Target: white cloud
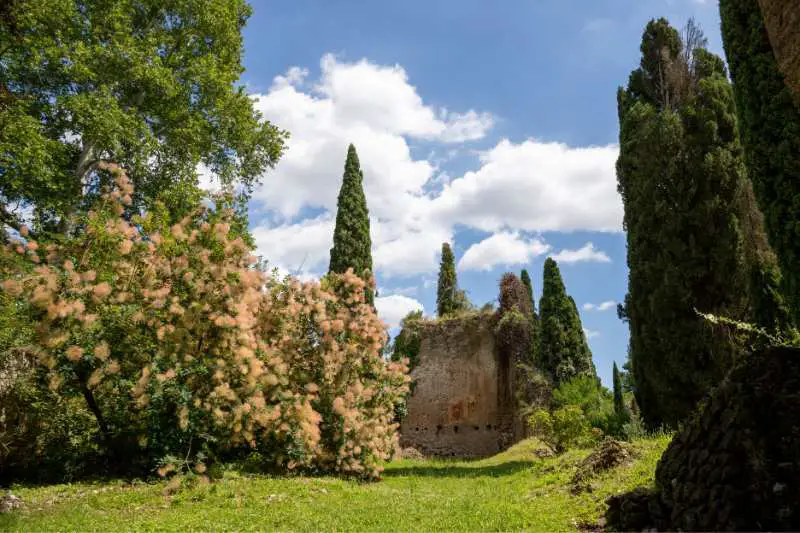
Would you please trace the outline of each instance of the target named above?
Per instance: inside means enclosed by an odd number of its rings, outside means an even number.
[[[582,304],[583,309],[589,311],[593,310],[602,311],[613,309],[616,307],[616,302],[612,300],[608,300],[610,301],[605,301],[599,304],[587,303]]]
[[[375,298],[375,304],[379,316],[390,328],[397,327],[399,323],[409,312],[417,310],[424,310],[423,306],[419,301],[402,295],[396,294],[388,296]]]
[[[534,231],[571,231],[576,230],[621,231],[623,210],[621,200],[616,188],[615,163],[619,148],[614,145],[599,147],[575,148],[559,143],[544,143],[530,139],[517,145],[505,139],[481,155],[481,168],[451,181],[431,204],[431,217],[444,223],[462,223],[487,231],[496,231],[506,227]]]
[[[490,114],[476,110],[452,111],[425,103],[402,67],[377,65],[366,60],[346,63],[329,54],[322,58],[320,77],[312,80],[306,68],[294,67],[275,79],[267,93],[253,95],[255,105],[265,118],[291,133],[286,152],[275,169],[266,173],[250,204],[259,250],[267,259],[286,270],[310,274],[324,269],[331,244],[332,226],[348,143],[356,144],[364,176],[364,187],[370,212],[374,267],[384,277],[404,277],[436,272],[441,242],[452,241],[456,224],[494,232],[595,230],[621,231],[622,210],[614,174],[617,146],[578,148],[530,140],[517,144],[504,139],[480,156],[480,167],[459,177],[441,172],[437,165],[464,150],[461,142],[483,138],[495,120]],[[412,138],[433,142],[428,158],[413,158],[409,143]],[[517,262],[521,248],[517,244],[502,260],[512,264]],[[311,209],[315,214],[312,220],[298,220],[301,211]],[[269,221],[258,222],[259,214],[270,213]],[[204,185],[212,185],[210,176],[202,175]],[[531,256],[536,250],[529,248],[522,255]]]
[[[271,265],[276,266],[283,272],[303,274],[309,275],[327,270],[327,262],[329,258],[329,250],[332,245],[333,221],[329,215],[324,215],[319,217],[305,220],[299,223],[273,227],[257,226],[252,231],[257,247],[257,253],[269,261]]]
[[[443,242],[452,242],[452,231],[448,228],[431,226],[426,229],[410,218],[405,220],[396,220],[372,225],[373,255],[373,262],[376,270],[387,276],[407,276],[436,271],[438,267],[440,250]]]
[[[398,287],[387,289],[379,288],[380,294],[393,295],[398,295],[409,296],[417,294],[419,288],[416,286],[408,286],[406,287]]]
[[[437,177],[436,166],[426,159],[413,159],[406,137],[455,142],[483,137],[494,122],[490,115],[472,110],[457,113],[425,105],[402,68],[376,65],[365,60],[354,63],[341,63],[331,54],[321,60],[321,77],[309,90],[303,89],[309,71],[293,67],[285,75],[276,77],[268,93],[254,96],[256,106],[268,120],[291,132],[287,151],[274,171],[268,172],[253,197],[254,210],[272,210],[289,220],[307,206],[334,212],[348,144],[353,142],[358,150],[371,219],[375,266],[385,275],[412,275],[436,269],[441,242],[452,240],[452,228],[447,225],[434,226],[428,222],[427,212],[430,201],[423,193],[423,186]],[[299,228],[262,224],[256,227],[262,240],[280,241],[288,233],[309,230],[302,221]],[[317,259],[328,253],[330,241],[315,240],[307,244],[290,244],[291,253],[283,254],[295,261],[297,247]],[[266,253],[267,258],[282,262],[285,258]],[[272,238],[267,235],[273,231],[278,234]],[[309,250],[315,243],[320,249]]]
[[[590,339],[596,337],[600,335],[599,331],[592,330],[585,328],[583,328],[584,333],[587,339]]]
[[[606,263],[611,262],[610,258],[605,252],[596,249],[593,243],[589,242],[579,249],[573,250],[565,249],[551,256],[555,260],[562,263],[593,262],[599,262]]]
[[[508,266],[526,264],[536,257],[545,253],[550,250],[550,246],[538,238],[527,240],[518,232],[502,231],[491,236],[473,245],[465,252],[458,265],[460,270],[478,270],[489,271],[494,267],[500,265]]]

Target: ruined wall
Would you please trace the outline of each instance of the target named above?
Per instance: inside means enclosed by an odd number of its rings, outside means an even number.
[[[800,99],[800,3],[796,0],[759,0],[765,24],[771,45],[775,54],[778,66],[786,77],[786,82],[793,90],[795,95]]]
[[[514,421],[511,392],[511,372],[509,362],[500,360],[495,344],[493,315],[482,314],[427,323],[422,326],[419,364],[411,373],[415,389],[408,402],[408,413],[401,425],[401,446],[415,448],[426,455],[470,457],[491,456],[514,442],[513,425]]]
[[[656,470],[656,487],[654,491],[643,489],[611,498],[606,516],[611,530],[641,530],[654,527],[658,530],[713,531],[737,530],[800,531],[800,394],[800,349],[774,348],[754,353],[735,367],[713,393],[699,412],[678,432],[661,458]]]

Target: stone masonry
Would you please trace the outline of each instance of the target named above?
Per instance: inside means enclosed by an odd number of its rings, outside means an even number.
[[[425,455],[465,457],[482,457],[495,454],[519,439],[514,433],[514,410],[510,384],[513,377],[508,361],[502,361],[495,346],[494,327],[495,321],[493,315],[480,314],[427,323],[422,327],[419,365],[410,373],[416,385],[408,403],[408,413],[401,425],[401,447],[414,447]]]

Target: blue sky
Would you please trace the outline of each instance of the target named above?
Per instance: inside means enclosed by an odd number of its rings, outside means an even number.
[[[617,152],[616,90],[638,63],[640,35],[648,19],[663,16],[679,27],[692,15],[705,30],[711,50],[721,54],[717,2],[693,0],[506,0],[490,3],[481,0],[406,2],[284,0],[253,2],[254,13],[245,30],[244,82],[265,117],[292,133],[286,157],[264,178],[251,203],[251,223],[261,254],[281,269],[309,278],[326,270],[335,204],[348,142],[356,143],[365,176],[365,186],[372,219],[373,251],[381,297],[378,308],[389,324],[420,304],[428,314],[435,312],[435,282],[441,241],[452,241],[459,266],[459,282],[477,306],[497,298],[497,282],[504,272],[528,268],[539,298],[543,260],[549,255],[557,257],[568,290],[577,302],[601,379],[610,386],[612,361],[625,362],[629,334],[610,303],[623,300],[626,290],[625,241],[613,167]]]

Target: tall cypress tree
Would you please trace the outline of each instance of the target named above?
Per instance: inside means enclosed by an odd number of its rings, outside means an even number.
[[[540,329],[539,322],[539,317],[536,311],[535,298],[533,293],[532,282],[527,270],[523,269],[520,277],[521,281],[525,288],[530,301],[531,311],[531,357],[535,362],[537,358],[536,352],[538,343],[537,338]]]
[[[370,229],[369,216],[366,199],[363,189],[363,176],[355,146],[350,143],[348,150],[343,177],[342,185],[338,197],[336,221],[330,257],[329,272],[344,273],[348,268],[352,268],[355,273],[360,276],[371,274],[372,265]],[[368,301],[372,301],[372,294],[369,290]]]
[[[532,286],[532,282],[527,269],[522,269],[520,277],[521,281],[525,287],[529,297],[531,304],[532,311],[534,318],[538,318],[537,317],[535,306],[535,300]]]
[[[623,398],[622,381],[616,362],[613,362],[613,394],[614,410],[616,415],[621,418],[626,414]]]
[[[551,377],[556,385],[579,375],[594,375],[591,353],[588,347],[579,316],[573,300],[567,295],[557,263],[551,258],[547,258],[544,264],[543,289],[540,305],[540,325],[538,333],[538,354],[540,365]]]
[[[778,67],[757,0],[719,0],[723,42],[731,73],[747,167],[760,208],[763,213],[769,241],[778,256],[784,278],[784,290],[796,322],[800,317],[800,211],[800,110]]]
[[[438,278],[437,295],[437,308],[438,316],[441,317],[454,313],[457,309],[457,293],[458,291],[454,256],[449,243],[443,243],[441,251],[441,260]]]
[[[626,89],[619,89],[620,145],[617,173],[625,210],[624,222],[628,240],[629,290],[624,311],[631,329],[630,354],[636,387],[636,400],[648,426],[675,425],[693,410],[698,400],[721,379],[740,349],[726,333],[707,327],[694,310],[745,320],[781,314],[775,283],[777,270],[767,248],[749,242],[751,237],[763,233],[757,208],[747,201],[748,182],[744,174],[732,92],[722,59],[705,50],[705,38],[691,22],[682,36],[663,19],[651,21],[643,33],[641,67],[632,72]]]

